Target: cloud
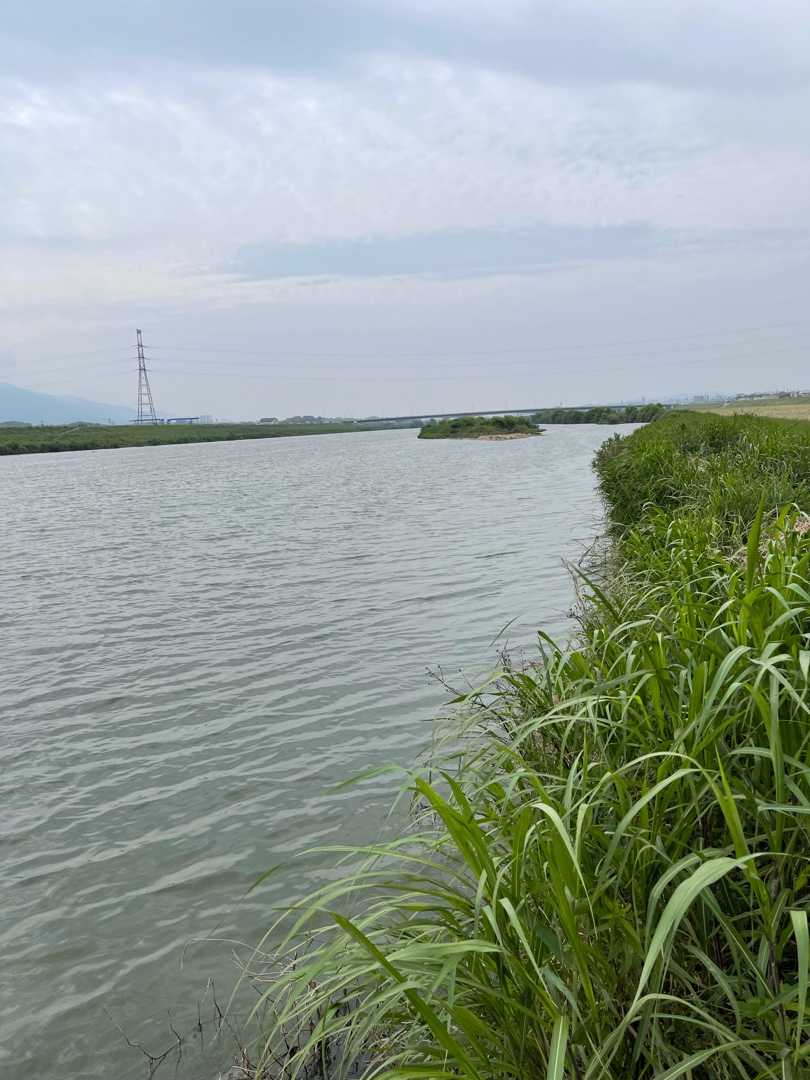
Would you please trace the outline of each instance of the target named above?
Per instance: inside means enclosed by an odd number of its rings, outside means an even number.
[[[509,75],[394,57],[369,60],[348,80],[249,72],[165,71],[146,82],[127,75],[97,76],[59,87],[7,81],[0,86],[0,233],[8,242],[166,250],[168,258],[214,270],[246,248],[460,231],[520,230],[541,225],[571,228],[572,244],[578,228],[627,227],[641,220],[656,228],[738,228],[810,223],[810,188],[802,182],[810,164],[810,92],[786,96],[777,113],[761,99],[740,101],[639,86],[570,90]]]
[[[293,5],[256,0],[136,0],[121,6],[103,0],[5,0],[0,42],[0,299],[14,380],[50,379],[54,390],[115,398],[134,324],[146,326],[150,340],[192,348],[201,368],[193,404],[182,399],[189,382],[178,374],[175,411],[212,411],[209,398],[227,402],[232,415],[253,409],[248,380],[273,377],[283,389],[269,412],[326,412],[318,387],[339,373],[363,412],[385,410],[391,386],[414,377],[413,410],[471,400],[476,368],[464,358],[481,341],[490,352],[486,378],[496,371],[520,394],[527,385],[498,350],[529,349],[540,335],[582,341],[628,336],[677,336],[697,322],[729,330],[743,309],[758,324],[788,319],[806,291],[810,221],[810,25],[803,1],[777,0],[765,7],[724,0],[689,5],[621,0],[307,0]],[[248,352],[271,342],[280,362],[262,375],[234,356],[223,369],[196,344],[228,347],[236,339]],[[443,346],[457,361],[439,376],[400,358],[424,351],[426,338]],[[558,400],[582,377],[562,363],[538,389]],[[626,379],[655,394],[655,364],[636,356]],[[326,339],[344,358],[325,370],[309,363]],[[357,358],[358,342],[374,344],[374,378]],[[85,364],[62,360],[66,332]],[[593,355],[590,368],[610,388],[602,357]],[[704,369],[684,368],[683,383]]]
[[[293,245],[256,245],[243,248],[224,270],[242,277],[258,279],[330,275],[337,277],[377,277],[424,275],[450,278],[532,272],[566,261],[607,260],[652,253],[662,241],[651,228],[640,225],[593,228],[536,226],[510,230],[462,230]]]
[[[803,0],[773,0],[767,5],[741,5],[738,0],[686,5],[672,1],[646,5],[633,0],[499,0],[498,4],[451,0],[310,0],[291,4],[261,0],[132,0],[124,5],[98,0],[5,0],[3,23],[8,61],[22,69],[38,58],[51,64],[109,63],[112,58],[125,59],[130,70],[139,70],[145,61],[200,62],[222,67],[253,67],[280,72],[320,72],[350,64],[355,57],[375,52],[409,54],[521,73],[544,82],[577,83],[644,81],[652,83],[772,91],[806,85],[810,79],[810,29]]]

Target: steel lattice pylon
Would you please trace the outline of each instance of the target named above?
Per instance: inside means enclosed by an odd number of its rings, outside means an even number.
[[[142,338],[142,333],[139,328],[136,332],[137,338],[138,372],[138,399],[137,422],[157,424],[158,420],[156,415],[147,371]]]

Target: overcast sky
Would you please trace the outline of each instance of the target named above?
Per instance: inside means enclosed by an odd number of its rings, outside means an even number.
[[[0,27],[0,382],[134,405],[134,328],[144,328],[158,412],[242,418],[300,413],[343,415],[517,407],[708,391],[810,386],[806,346],[810,321],[810,19],[804,0],[214,0],[3,0]]]

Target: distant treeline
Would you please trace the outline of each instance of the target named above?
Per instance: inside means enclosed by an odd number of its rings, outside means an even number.
[[[632,405],[621,407],[598,406],[588,409],[555,408],[540,410],[532,415],[532,421],[537,424],[605,424],[646,423],[656,419],[667,411],[665,406],[656,404]]]
[[[336,418],[308,415],[300,415],[280,419],[273,417],[262,417],[258,422],[262,424],[289,425],[299,426],[304,425],[310,426],[317,425],[363,425],[367,428],[371,425],[381,429],[394,429],[420,427],[422,423],[421,419],[395,420],[386,420],[382,421],[373,417],[356,419],[350,418]]]
[[[358,432],[385,428],[390,425],[367,423],[361,426],[356,424],[223,424],[180,424],[99,426],[86,424],[79,424],[63,426],[7,427],[0,429],[0,455],[75,451],[251,439],[261,439],[320,434]]]

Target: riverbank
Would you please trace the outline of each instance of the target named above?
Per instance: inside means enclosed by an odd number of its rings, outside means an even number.
[[[772,397],[760,399],[744,399],[725,405],[718,404],[710,405],[691,406],[695,411],[706,412],[724,416],[743,415],[755,415],[788,420],[810,420],[810,395],[801,395],[784,399],[776,399]]]
[[[7,455],[125,448],[130,447],[150,446],[289,437],[390,429],[395,425],[367,423],[358,424],[229,424],[89,425],[78,424],[61,426],[12,427],[0,428],[0,455]]]
[[[679,413],[602,446],[595,463],[609,515],[611,543],[583,580],[577,640],[569,648],[542,636],[537,663],[508,665],[490,685],[455,702],[463,728],[408,777],[405,789],[415,807],[411,829],[391,844],[356,852],[353,873],[299,904],[271,930],[288,934],[265,985],[274,1016],[257,1076],[281,1076],[271,1056],[286,1040],[285,1077],[318,1055],[328,1076],[369,1061],[377,1076],[441,1078],[566,1077],[651,1079],[804,1076],[808,1058],[810,763],[808,708],[810,588],[810,425]]]

